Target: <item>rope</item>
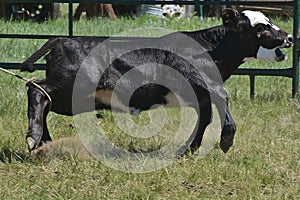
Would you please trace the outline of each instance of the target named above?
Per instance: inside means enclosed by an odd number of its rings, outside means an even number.
[[[46,96],[50,102],[50,106],[52,102],[52,100],[50,96],[45,89],[41,87],[41,86],[34,82],[34,79],[27,79],[19,75],[7,70],[0,67],[0,71],[4,72],[5,73],[20,79],[26,82],[27,83],[26,86],[29,83],[33,85],[42,91]]]

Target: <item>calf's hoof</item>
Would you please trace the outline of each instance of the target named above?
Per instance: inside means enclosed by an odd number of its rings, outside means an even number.
[[[36,146],[36,141],[31,137],[27,137],[26,140],[27,145],[29,152],[30,152],[35,149],[37,145]]]
[[[236,127],[233,123],[232,125],[228,125],[223,127],[222,131],[221,136],[220,146],[223,152],[226,153],[227,153],[230,148],[233,144],[234,136],[236,131]]]
[[[223,136],[225,137],[221,137],[220,146],[223,152],[226,153],[228,152],[230,148],[233,144],[233,137],[229,137]]]
[[[42,141],[40,145],[37,145],[36,141],[31,137],[30,136],[26,138],[26,140],[29,152],[33,155],[40,157],[41,155],[45,155],[52,151],[53,147],[53,145],[52,141]]]

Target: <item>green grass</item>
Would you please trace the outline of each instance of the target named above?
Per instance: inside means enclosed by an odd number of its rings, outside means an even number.
[[[283,77],[257,77],[256,82],[255,100],[249,100],[249,78],[244,76],[234,76],[226,82],[225,86],[231,98],[230,107],[237,126],[237,131],[233,148],[226,154],[222,153],[217,144],[210,154],[201,159],[196,155],[188,155],[164,169],[152,172],[135,174],[118,171],[104,165],[92,157],[87,159],[81,159],[75,154],[65,154],[48,159],[33,159],[27,152],[25,141],[27,126],[27,107],[26,88],[23,82],[1,73],[0,78],[0,134],[1,138],[0,143],[1,157],[5,161],[0,163],[0,199],[157,199],[300,199],[300,106],[298,101],[291,98],[291,80]],[[144,17],[134,20],[123,18],[113,21],[106,19],[99,19],[91,21],[83,20],[75,24],[75,35],[111,35],[137,28],[161,27],[173,30],[195,30],[220,24],[220,20],[208,19],[200,22],[197,18],[177,20],[164,20],[151,17]],[[28,22],[6,22],[0,21],[0,33],[36,33],[67,34],[67,19],[63,17],[55,21],[51,21],[42,25]],[[0,39],[0,56],[1,61],[16,62],[22,62],[42,45],[44,41]],[[158,147],[164,141],[163,137],[152,140],[139,141],[127,137],[114,126],[111,112],[103,112],[105,118],[100,120],[104,127],[112,133],[107,136],[117,144],[132,150],[150,150]],[[73,118],[50,113],[48,120],[50,132],[55,141],[68,136],[76,136],[76,131],[73,127]],[[288,60],[282,63],[254,62],[244,64],[242,67],[262,68],[282,68],[291,67],[291,50],[284,50],[290,56]],[[290,32],[292,28],[292,20],[282,21],[274,19],[275,24]],[[34,74],[22,73],[26,77],[44,77],[44,72],[35,72]],[[175,116],[168,126],[176,124],[176,110],[170,110],[171,115]],[[148,123],[147,113],[143,114],[141,123]]]

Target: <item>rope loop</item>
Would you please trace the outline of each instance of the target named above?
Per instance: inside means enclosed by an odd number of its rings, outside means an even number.
[[[46,90],[35,82],[37,80],[34,78],[32,78],[26,81],[26,86],[34,85],[36,87],[44,93],[48,99],[50,103],[51,106],[52,100],[50,96]]]

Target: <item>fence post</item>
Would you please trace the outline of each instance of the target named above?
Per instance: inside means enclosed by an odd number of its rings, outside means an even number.
[[[200,20],[203,20],[204,18],[203,5],[201,4],[200,3],[199,8]],[[199,1],[204,1],[202,0],[201,0]]]
[[[293,81],[292,92],[293,98],[298,96],[299,82],[299,60],[300,42],[299,34],[300,25],[299,27],[300,9],[300,4],[299,0],[294,0],[294,23],[293,34],[295,39],[295,43],[293,49],[293,67],[294,71],[293,76]]]
[[[74,1],[70,0],[68,5],[69,5],[68,9],[69,25],[69,37],[73,37],[73,2]]]

